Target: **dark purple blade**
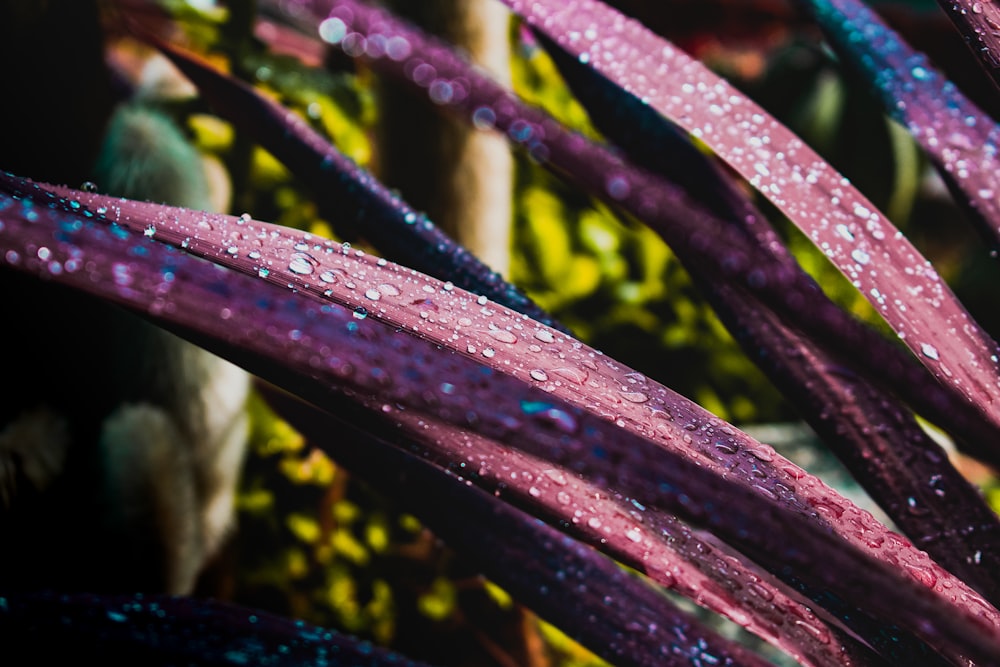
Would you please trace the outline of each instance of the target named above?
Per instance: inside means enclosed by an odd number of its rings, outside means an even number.
[[[520,602],[606,660],[620,666],[650,667],[695,665],[699,660],[713,664],[762,667],[768,663],[737,643],[724,639],[680,610],[645,579],[634,576],[597,551],[571,539],[529,515],[462,481],[469,468],[455,467],[448,474],[286,394],[265,390],[265,398],[289,423],[338,462],[390,497],[398,498],[440,538]],[[567,474],[549,467],[548,478]],[[377,458],[369,452],[378,449]]]
[[[340,152],[300,117],[234,77],[225,75],[195,55],[151,37],[146,37],[156,46],[197,86],[199,93],[213,109],[242,132],[260,143],[311,189],[320,209],[342,235],[349,238],[362,237],[388,258],[496,301],[561,330],[566,330],[517,288],[506,281],[440,230],[424,215],[414,210],[366,171]]]
[[[981,418],[996,427],[1000,418],[991,406],[1000,399],[997,344],[981,329],[919,252],[846,180],[765,111],[706,68],[647,29],[596,0],[504,0],[523,18],[579,58],[707,144],[789,217],[866,296],[902,340],[939,381],[979,412]]]
[[[329,629],[273,615],[263,611],[212,600],[158,595],[104,595],[39,592],[0,595],[0,641],[8,653],[4,664],[103,664],[232,666],[265,665],[288,667],[325,664],[334,667],[419,667],[424,664]]]
[[[882,102],[887,114],[906,127],[929,156],[948,184],[957,201],[970,215],[995,257],[1000,250],[1000,159],[996,156],[1000,130],[995,121],[967,98],[919,52],[914,50],[874,12],[857,0],[798,0],[816,19],[841,58],[861,74]],[[988,21],[995,21],[1000,10],[990,2],[941,1],[949,15],[970,30],[962,32],[967,36],[977,35],[995,47],[998,29],[989,27]],[[992,64],[988,69],[995,78],[998,61],[990,48],[978,52]],[[967,11],[961,5],[978,6],[979,12]]]
[[[734,337],[831,448],[863,486],[907,536],[944,566],[996,604],[1000,599],[1000,520],[978,490],[952,466],[945,452],[920,428],[905,406],[885,391],[880,391],[851,358],[837,358],[787,327],[751,291],[710,279],[709,266],[689,266],[692,277]],[[790,258],[768,221],[706,157],[661,116],[619,90],[602,76],[572,58],[542,34],[540,40],[599,130],[626,152],[630,159],[684,186],[693,197],[703,201],[736,228],[745,230],[747,239],[774,253],[776,263]],[[954,524],[956,516],[964,517],[961,527]]]
[[[52,201],[38,189],[39,203],[8,201],[3,219],[4,260],[15,269],[32,272],[139,310],[257,374],[331,410],[344,410],[361,425],[395,420],[418,428],[424,416],[503,444],[581,474],[595,484],[624,493],[642,507],[659,507],[704,525],[752,557],[777,564],[803,581],[907,628],[947,654],[990,660],[1000,658],[997,611],[899,537],[889,534],[871,556],[863,545],[881,531],[878,523],[828,494],[829,520],[860,546],[850,545],[813,517],[789,508],[793,488],[760,486],[774,481],[760,471],[777,457],[718,419],[700,434],[684,400],[659,403],[660,392],[635,372],[620,376],[621,366],[543,326],[487,300],[378,259],[300,233],[290,246],[277,230],[251,221],[119,200],[105,211],[123,221],[122,211],[159,211],[144,228],[149,236],[175,239],[181,246],[256,277],[268,265],[264,282],[203,265],[112,228],[114,236],[91,224],[53,226],[50,204],[84,211],[80,200]],[[561,383],[548,379],[546,358],[594,369],[593,378],[617,377],[618,389],[584,388],[586,409],[567,403],[557,393]],[[566,505],[567,521],[605,523],[608,539],[647,548],[638,519],[597,513],[591,505]],[[754,489],[730,483],[704,465],[731,454],[736,441],[744,440],[759,483]],[[657,444],[673,428],[700,453],[700,461]],[[803,472],[793,467],[783,470],[800,490],[817,489]],[[649,404],[667,418],[646,414],[633,421],[626,406]],[[608,415],[600,403],[605,397],[620,401],[620,416]],[[200,236],[186,236],[177,230],[189,225]],[[476,441],[469,441],[467,453],[475,461]],[[328,294],[330,302],[303,296]],[[547,495],[540,487],[531,498]]]
[[[965,0],[937,0],[939,4],[949,17],[964,38],[969,49],[977,58],[986,74],[993,82],[995,86],[1000,87],[1000,8],[990,0],[981,1]]]

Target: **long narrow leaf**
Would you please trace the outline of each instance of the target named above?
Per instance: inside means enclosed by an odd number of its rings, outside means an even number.
[[[146,34],[144,38],[165,53],[198,87],[202,97],[247,136],[252,137],[284,163],[311,189],[320,209],[346,238],[361,237],[379,249],[383,255],[405,265],[487,297],[561,330],[566,329],[521,292],[446,235],[424,215],[413,209],[369,173],[340,152],[300,117],[236,79],[222,74],[196,56]]]
[[[135,245],[127,233],[120,244],[105,233],[94,243],[92,226],[52,229],[30,221],[38,212],[27,204],[11,203],[5,213],[6,263],[67,283],[152,312],[216,351],[310,400],[333,405],[356,404],[364,395],[417,417],[425,413],[561,465],[640,501],[679,514],[708,527],[753,557],[780,561],[798,577],[885,618],[891,618],[946,653],[990,661],[1000,659],[997,612],[973,592],[912,550],[899,536],[889,536],[876,553],[899,563],[895,567],[874,559],[780,501],[789,491],[754,490],[726,482],[707,468],[648,439],[657,433],[649,415],[633,422],[646,436],[601,417],[602,408],[580,409],[553,394],[560,386],[547,377],[559,369],[523,365],[534,355],[596,367],[592,377],[615,376],[621,388],[606,395],[636,406],[660,398],[638,376],[620,377],[621,367],[571,340],[558,340],[551,330],[475,296],[388,264],[300,236],[294,248],[285,247],[278,233],[241,220],[163,210],[161,218],[204,231],[200,238],[173,231],[161,235],[223,263],[230,257],[241,270],[256,275],[262,267],[254,255],[268,251],[274,286],[221,273],[212,280],[176,255],[154,252],[159,246]],[[301,298],[278,298],[290,285],[299,292],[315,289],[300,277],[327,274],[323,266],[352,268],[324,288],[351,309]],[[716,420],[709,433],[681,432],[707,460],[726,454],[739,434]],[[748,443],[746,454],[762,465],[775,457],[766,448]],[[140,247],[152,258],[124,266],[107,255],[134,256]],[[678,422],[688,423],[683,404],[664,405]],[[68,261],[85,260],[82,271],[52,270]],[[408,304],[394,324],[387,315],[392,305]],[[846,501],[834,523],[843,527],[851,507]],[[628,539],[629,525],[615,520],[616,534]],[[171,263],[167,282],[160,271],[165,258]],[[603,393],[591,389],[584,394],[592,401]],[[66,200],[66,207],[81,207],[79,200]],[[161,232],[151,225],[146,233],[159,237]],[[573,507],[585,521],[588,509]],[[924,583],[899,572],[900,565]],[[83,249],[69,239],[90,241]],[[432,335],[437,323],[447,335]],[[813,486],[802,477],[797,487]],[[851,521],[866,521],[859,512]]]
[[[929,156],[956,196],[956,201],[967,210],[995,256],[1000,249],[1000,159],[997,155],[1000,128],[995,121],[961,93],[925,56],[911,47],[874,12],[857,0],[798,0],[816,19],[842,59],[862,74],[881,101],[886,113],[906,127]],[[966,18],[959,23],[970,27],[967,33],[996,44],[995,28],[988,28],[988,21],[996,19],[998,10],[991,2],[962,3],[951,0],[940,4],[952,8],[947,12],[955,21],[960,15]],[[979,11],[965,11],[960,4],[979,6]],[[988,48],[979,52],[988,60],[993,52]],[[990,68],[994,77],[998,61],[994,60]]]
[[[222,666],[269,665],[288,667],[323,664],[332,667],[420,667],[424,665],[384,649],[325,628],[277,616],[264,611],[212,600],[158,595],[106,595],[39,592],[0,596],[0,638],[7,653],[5,665],[65,664],[85,660],[104,665],[179,665]]]
[[[992,80],[995,86],[1000,87],[1000,8],[990,0],[983,1],[963,0],[938,0],[938,3],[947,14],[964,38],[968,47],[979,61],[988,77]]]

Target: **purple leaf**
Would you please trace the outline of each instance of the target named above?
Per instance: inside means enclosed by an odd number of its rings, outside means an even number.
[[[345,238],[360,236],[373,245],[385,256],[410,267],[490,298],[561,330],[566,330],[520,291],[450,238],[422,214],[414,210],[370,174],[341,153],[300,117],[241,81],[223,74],[195,55],[147,35],[145,39],[161,50],[198,88],[200,95],[222,116],[248,137],[252,137],[281,161],[313,192],[318,205]]]
[[[1000,130],[994,120],[963,95],[924,55],[914,50],[874,12],[857,0],[798,0],[816,18],[840,56],[866,79],[879,97],[887,113],[906,127],[929,156],[956,196],[956,201],[967,210],[995,256],[1000,247],[1000,162],[997,153]],[[988,46],[977,52],[989,66],[990,75],[996,77],[998,61],[995,54],[997,28],[989,26],[989,21],[996,21],[999,10],[990,2],[964,2],[940,0],[941,4],[967,37],[974,37]]]
[[[938,4],[947,14],[964,38],[969,49],[978,59],[984,70],[996,86],[1000,86],[1000,9],[991,1],[955,0],[951,1],[939,0]]]
[[[345,409],[362,423],[389,421],[419,427],[426,418],[466,430],[576,472],[647,506],[677,513],[706,527],[753,557],[789,568],[798,578],[905,627],[947,654],[996,659],[1000,654],[997,611],[907,543],[791,465],[775,470],[775,453],[715,418],[702,422],[700,409],[563,335],[476,296],[408,270],[299,232],[283,237],[279,228],[245,220],[112,199],[105,212],[110,217],[255,276],[267,269],[266,282],[206,268],[121,231],[121,240],[87,224],[46,227],[48,203],[75,211],[102,198],[84,193],[60,203],[36,190],[38,204],[10,202],[4,214],[5,261],[16,269],[30,271],[146,312],[271,381],[332,410]],[[586,506],[565,507],[567,521],[605,525],[598,537],[638,547],[647,568],[654,565],[638,519]],[[827,526],[812,511],[795,510],[796,492],[818,492]],[[732,481],[741,468],[754,471],[745,487]],[[540,486],[525,502],[548,495]],[[830,532],[834,525],[857,546]],[[474,439],[462,460],[476,454]],[[569,386],[584,374],[585,387]],[[142,211],[160,214],[128,220]],[[791,485],[773,486],[782,477]]]
[[[289,667],[324,664],[334,667],[417,667],[423,666],[390,651],[328,629],[220,601],[160,595],[63,594],[42,592],[0,595],[0,638],[13,664],[33,664],[58,664],[79,661],[82,655],[100,664],[185,665],[221,666],[272,665]]]

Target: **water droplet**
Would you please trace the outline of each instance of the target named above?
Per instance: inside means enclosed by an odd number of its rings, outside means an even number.
[[[551,370],[551,372],[560,377],[567,380],[581,385],[585,383],[589,376],[589,374],[584,370],[571,367],[562,367]]]
[[[647,402],[649,398],[645,393],[639,392],[632,392],[624,391],[621,396],[630,402],[639,404]]]
[[[156,228],[154,224],[150,224],[145,227],[144,232],[144,236],[152,238],[156,233]]]
[[[376,289],[372,288],[365,291],[365,297],[371,300],[376,301],[380,299],[382,295],[380,291]]]
[[[625,532],[626,537],[633,542],[637,543],[641,541],[642,537],[641,532],[637,528],[633,528]]]
[[[715,444],[716,449],[717,449],[725,454],[731,455],[736,454],[739,450],[739,446],[735,442],[731,442],[717,441]]]
[[[501,329],[490,329],[485,333],[497,341],[509,344],[515,344],[518,340],[516,335],[509,331]]]
[[[539,340],[546,343],[554,343],[554,337],[552,333],[547,330],[539,330],[534,333],[534,337]]]
[[[306,253],[295,253],[292,257],[287,268],[294,273],[301,275],[309,275],[313,273],[315,267],[318,263],[312,256]]]
[[[747,585],[747,588],[750,592],[764,600],[768,601],[772,600],[774,596],[772,591],[765,587],[755,582],[752,582]]]
[[[822,644],[829,644],[830,640],[830,636],[828,630],[800,620],[796,620],[795,624],[811,635]]]
[[[543,370],[535,369],[530,371],[529,375],[535,380],[542,382],[549,380],[547,374]]]
[[[869,264],[870,258],[870,254],[859,248],[852,251],[851,256],[858,264],[865,265]]]
[[[496,353],[494,349],[490,347],[487,347],[482,351],[482,355],[487,358],[492,358],[494,357]]]
[[[362,306],[359,306],[354,309],[353,315],[355,319],[364,319],[368,316],[368,312],[366,308]]]
[[[557,501],[561,504],[566,505],[570,504],[571,498],[569,494],[563,491],[558,492],[556,497]]]
[[[533,486],[529,488],[529,494],[533,497],[538,497],[541,495],[541,491],[536,487]]]
[[[939,354],[937,349],[933,346],[924,342],[921,346],[921,350],[924,355],[929,358],[936,361],[939,360]]]
[[[554,469],[544,469],[543,474],[556,484],[560,486],[565,486],[567,483],[567,478],[561,471]]]

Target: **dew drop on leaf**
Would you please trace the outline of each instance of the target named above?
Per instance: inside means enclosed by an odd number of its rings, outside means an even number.
[[[306,253],[295,253],[292,257],[287,268],[294,273],[301,275],[308,275],[312,274],[317,263],[313,257]]]
[[[561,367],[552,370],[553,373],[567,380],[581,385],[585,383],[589,376],[586,370],[569,367]]]
[[[567,484],[567,480],[564,474],[558,470],[549,468],[543,470],[543,474],[556,484],[560,486],[564,486]]]
[[[518,339],[516,335],[509,331],[501,329],[489,329],[486,333],[495,340],[508,344],[513,344],[517,343]]]
[[[554,343],[554,337],[550,331],[546,330],[539,330],[534,333],[535,338],[543,342],[548,343]]]
[[[630,402],[639,404],[647,402],[650,398],[645,393],[639,392],[622,392],[622,397]]]

